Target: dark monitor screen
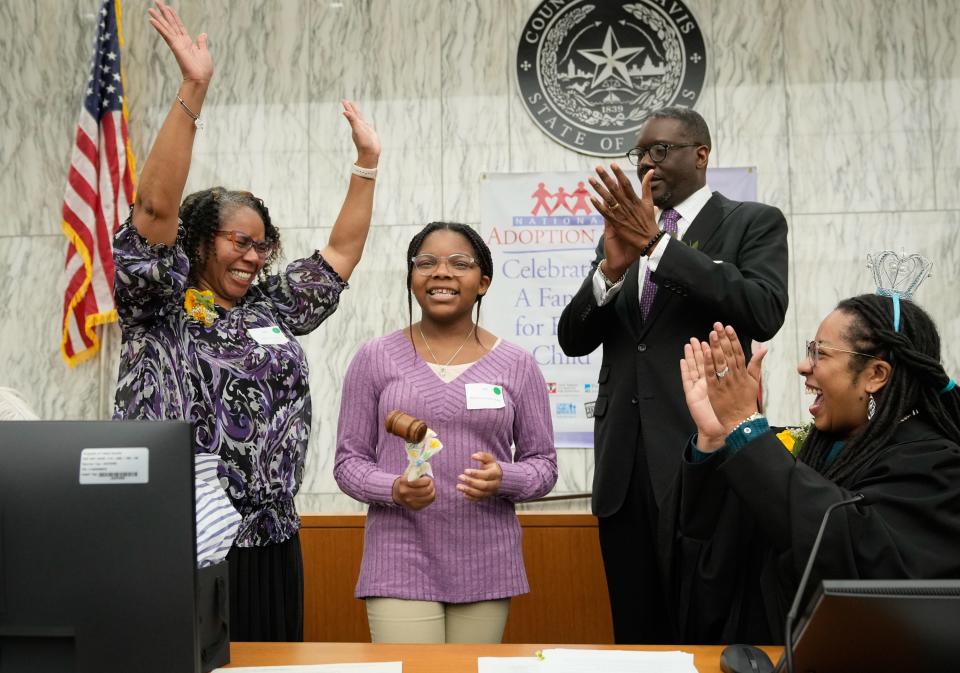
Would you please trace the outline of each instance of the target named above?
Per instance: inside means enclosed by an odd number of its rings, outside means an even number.
[[[71,422],[24,421],[0,423],[0,673],[127,673],[132,672],[195,673],[199,668],[195,604],[195,559],[194,468],[191,426],[184,422],[129,422],[113,421]]]
[[[960,671],[960,580],[825,580],[811,600],[805,614],[794,630],[794,672],[870,671],[874,673],[918,671]]]

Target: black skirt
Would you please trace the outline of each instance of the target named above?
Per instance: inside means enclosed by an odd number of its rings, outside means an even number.
[[[228,555],[230,582],[230,640],[263,642],[272,641],[303,641],[303,564],[299,533],[287,541],[269,546],[242,548],[233,546]]]

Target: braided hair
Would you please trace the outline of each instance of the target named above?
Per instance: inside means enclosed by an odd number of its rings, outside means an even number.
[[[945,391],[950,380],[940,361],[941,350],[939,334],[933,321],[925,311],[911,301],[900,299],[901,320],[899,332],[894,329],[893,302],[890,297],[870,294],[842,300],[835,309],[852,318],[846,338],[851,345],[851,349],[884,360],[892,366],[887,384],[875,394],[876,412],[862,431],[848,441],[840,455],[827,466],[826,459],[837,436],[813,428],[798,457],[825,476],[842,485],[853,482],[854,478],[890,441],[901,421],[915,412],[942,434],[955,439],[960,437],[960,389]],[[848,366],[856,379],[868,365],[870,357],[850,354]]]
[[[450,231],[464,236],[470,243],[473,249],[474,256],[481,270],[481,275],[492,279],[494,272],[491,251],[478,232],[468,225],[454,222],[435,221],[428,224],[412,238],[408,247],[406,259],[407,269],[406,283],[408,304],[408,326],[411,342],[413,342],[412,323],[412,283],[413,265],[412,258],[418,254],[426,238],[432,233],[439,230]],[[480,307],[484,296],[479,293],[476,299],[477,312],[475,325],[479,326]],[[474,337],[480,344],[478,330],[474,329]]]
[[[246,191],[232,191],[219,186],[190,194],[184,200],[180,208],[180,216],[185,232],[183,247],[190,263],[188,283],[196,286],[208,260],[208,254],[213,248],[215,235],[228,217],[240,207],[249,207],[260,216],[264,224],[266,240],[274,244],[274,250],[266,260],[260,276],[265,275],[280,253],[280,239],[279,230],[272,224],[268,210],[261,199]]]

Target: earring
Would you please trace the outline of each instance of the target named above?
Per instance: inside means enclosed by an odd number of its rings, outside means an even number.
[[[868,397],[867,411],[868,421],[872,419],[875,415],[877,406],[874,396],[870,393]]]

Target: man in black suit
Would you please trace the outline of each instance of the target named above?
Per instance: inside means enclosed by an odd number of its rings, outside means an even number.
[[[667,622],[656,552],[657,505],[677,473],[684,445],[695,430],[684,400],[679,369],[684,344],[692,337],[706,338],[716,320],[735,326],[747,354],[752,340],[765,341],[773,337],[782,325],[787,307],[787,224],[780,210],[763,204],[733,201],[708,189],[705,176],[711,145],[709,130],[701,116],[688,108],[672,107],[654,112],[642,129],[636,147],[627,155],[638,168],[644,198],[637,196],[625,174],[614,163],[609,172],[599,166],[591,184],[599,197],[592,200],[605,221],[604,234],[590,275],[561,315],[558,334],[560,346],[568,356],[582,356],[604,346],[595,409],[595,466],[592,510],[599,520],[599,532],[617,643],[674,642]]]

